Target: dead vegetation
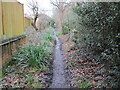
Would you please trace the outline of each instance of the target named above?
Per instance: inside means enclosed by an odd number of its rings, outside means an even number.
[[[71,87],[84,88],[99,88],[103,87],[104,84],[107,88],[111,87],[109,86],[109,82],[104,82],[105,80],[105,74],[101,72],[103,70],[104,64],[97,63],[96,61],[93,61],[89,60],[94,58],[90,56],[89,55],[89,59],[88,61],[88,57],[83,56],[86,54],[81,50],[81,52],[79,52],[79,50],[74,48],[73,50],[74,44],[74,43],[70,41],[68,41],[66,40],[70,37],[69,36],[68,34],[65,35],[61,35],[60,37],[62,44],[62,49],[64,53],[65,57],[65,59],[67,63],[66,69],[68,69],[68,70],[67,74],[68,72],[70,77],[69,79],[71,79],[69,84]],[[78,51],[78,55],[77,53]]]

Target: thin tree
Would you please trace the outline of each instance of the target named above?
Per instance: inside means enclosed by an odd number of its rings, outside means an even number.
[[[36,22],[38,18],[39,12],[39,6],[37,1],[35,0],[28,0],[30,1],[27,0],[27,5],[30,9],[32,11],[34,18],[33,19],[32,26],[36,29],[34,30],[38,30],[37,25],[36,27]]]

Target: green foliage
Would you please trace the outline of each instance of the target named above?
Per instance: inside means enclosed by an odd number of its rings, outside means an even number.
[[[56,32],[56,34],[57,36],[62,35],[62,32],[58,31],[60,32]]]
[[[54,28],[55,21],[52,19],[49,21],[49,25]]]
[[[68,13],[65,18],[64,25],[66,25],[70,30],[77,29],[78,29],[79,25],[78,21],[79,23],[79,19],[77,18],[79,18],[77,14],[74,12],[73,11],[72,7],[71,9],[68,9],[70,10],[66,13]]]
[[[78,39],[79,37],[79,32],[78,34],[79,26],[79,17],[73,10],[73,8],[69,9],[70,10],[66,13],[68,13],[65,18],[64,25],[63,34],[69,33],[68,32],[68,30],[70,35],[69,40],[75,41],[73,42],[78,42],[76,41],[80,39]]]
[[[85,80],[82,80],[82,81],[78,83],[77,87],[80,88],[88,88],[88,86],[92,86],[89,81]]]
[[[27,76],[26,81],[30,84],[34,82],[34,78],[31,76]]]
[[[41,33],[40,43],[37,45],[33,45],[35,44],[28,45],[22,48],[19,48],[16,54],[12,56],[11,60],[10,61],[10,62],[3,66],[1,76],[3,76],[3,77],[0,77],[0,80],[1,80],[5,78],[6,77],[7,80],[4,82],[2,82],[0,81],[0,87],[2,86],[4,87],[19,88],[29,87],[38,88],[43,88],[44,85],[43,84],[39,82],[39,80],[37,76],[39,76],[38,73],[39,72],[43,71],[47,71],[49,67],[52,54],[52,46],[54,42],[52,42],[56,39],[53,37],[53,33],[51,28],[48,29]],[[9,79],[13,82],[11,84],[7,83],[7,81],[9,78],[10,76],[11,78]],[[4,75],[6,76],[4,77],[3,74]]]
[[[110,75],[112,79],[111,80],[110,82],[111,86],[116,87],[119,87],[120,77],[120,66],[119,68],[120,62],[120,47],[119,49],[120,41],[119,43],[120,36],[120,32],[119,28],[120,22],[119,20],[120,16],[120,2],[105,2],[91,3],[87,2],[89,3],[77,3],[75,9],[74,7],[74,11],[79,17],[79,25],[80,29],[77,29],[80,31],[79,36],[80,34],[80,38],[76,38],[78,39],[82,42],[84,50],[91,53],[95,56],[95,60],[100,62],[106,64],[105,69],[106,67],[106,74]],[[115,83],[114,86],[111,84],[114,83]],[[78,47],[80,47],[79,44]],[[111,71],[113,72],[110,72]],[[109,79],[108,80],[109,82]]]
[[[26,82],[28,82],[28,85],[30,85],[35,88],[43,88],[43,86],[40,82],[36,81],[36,80],[33,76],[29,75],[27,75]]]
[[[67,34],[69,30],[69,27],[65,25],[63,27],[63,34]]]
[[[46,47],[42,46],[38,46],[30,45],[28,46],[27,46],[19,50],[19,51],[12,59],[12,60],[16,60],[18,63],[18,65],[21,65],[25,67],[27,66],[31,67],[35,67],[40,68],[45,65],[45,66],[49,64],[50,63],[46,60],[49,54],[48,52],[47,54],[47,50]]]
[[[43,85],[41,83],[35,82],[31,85],[35,88],[43,88]]]
[[[45,41],[49,41],[50,42],[55,40],[55,39],[52,33],[52,29],[47,31],[46,32],[43,37],[45,40]]]
[[[32,70],[31,68],[29,72],[37,72],[39,69],[35,67],[32,68]]]
[[[46,46],[47,50],[47,52],[52,53],[52,48],[51,48],[54,44],[55,38],[53,34],[53,33],[52,29],[54,28],[50,28],[48,29],[41,35],[41,39],[40,43],[42,43],[39,45],[44,46]]]
[[[48,68],[46,66],[42,66],[41,69],[41,71],[47,71]]]
[[[79,42],[80,35],[78,30],[74,29],[70,31],[70,40],[71,40],[76,43],[80,43]]]
[[[1,76],[7,75],[6,74],[6,72],[7,64],[2,67],[2,71]]]
[[[2,76],[2,72],[0,72],[0,79]]]
[[[69,67],[73,67],[75,64],[75,62],[71,61],[67,63],[68,68]]]
[[[42,35],[42,38],[40,39],[42,39],[40,43],[40,45],[30,45],[26,46],[23,48],[19,49],[19,50],[12,58],[13,63],[17,62],[16,63],[17,65],[23,67],[34,67],[42,69],[44,68],[45,70],[46,66],[50,65],[49,64],[49,60],[48,62],[50,55],[51,52],[48,51],[50,51],[50,47],[52,43],[53,40],[54,42],[54,38],[52,34],[53,34],[51,30],[52,29],[50,29],[46,30]]]

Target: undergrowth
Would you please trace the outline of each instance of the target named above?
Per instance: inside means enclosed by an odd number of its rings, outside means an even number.
[[[49,56],[49,53],[47,52],[47,48],[43,46],[38,46],[30,45],[28,46],[27,46],[19,50],[17,54],[12,57],[12,61],[16,62],[18,66],[27,67],[31,67],[29,66],[33,67],[42,68],[42,66],[47,66],[49,63],[47,60]]]
[[[53,41],[55,40],[52,34],[51,28],[43,32],[42,37],[41,35],[40,45],[28,45],[24,47],[19,49],[17,53],[14,55],[13,56],[11,59],[11,62],[9,62],[10,66],[12,64],[16,64],[16,65],[24,68],[29,67],[34,67],[42,69],[46,67],[47,66],[49,66],[50,62],[49,63],[49,58],[51,54],[51,46],[53,45]]]
[[[37,78],[33,75],[38,71],[39,72],[47,71],[49,69],[52,55],[52,47],[54,44],[54,40],[56,39],[54,39],[52,30],[51,28],[47,30],[45,30],[45,31],[41,33],[40,37],[38,38],[40,42],[37,42],[40,44],[34,45],[36,44],[31,44],[24,46],[26,47],[20,48],[19,48],[16,54],[12,56],[11,60],[10,61],[10,62],[3,66],[2,72],[3,80],[5,79],[8,80],[8,79],[4,77],[9,77],[9,75],[16,74],[15,75],[13,75],[13,78],[17,74],[18,75],[22,76],[24,79],[25,77],[24,81],[20,81],[21,83],[25,82],[24,83],[28,82],[27,83],[26,85],[22,85],[18,83],[18,85],[13,84],[7,85],[13,88],[20,87],[28,86],[38,88],[43,88],[44,84],[43,86],[42,83],[37,80],[34,79]],[[0,87],[3,86],[1,87],[6,87],[7,83],[5,86],[0,79]]]

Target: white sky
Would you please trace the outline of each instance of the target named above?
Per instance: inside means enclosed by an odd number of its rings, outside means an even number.
[[[52,5],[50,4],[50,0],[36,0],[38,3],[41,10],[49,10],[45,12],[47,15],[52,16]],[[30,10],[27,6],[27,1],[25,0],[16,0],[18,1],[23,4],[24,4],[24,9],[25,15],[26,13],[29,14]],[[29,1],[30,0],[28,0],[28,1]]]

